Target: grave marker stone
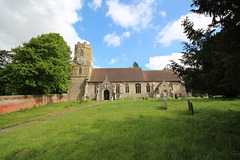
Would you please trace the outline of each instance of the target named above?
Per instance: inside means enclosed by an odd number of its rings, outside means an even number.
[[[190,112],[190,100],[188,100],[188,104],[189,110]]]
[[[193,105],[191,101],[189,100],[188,99],[188,104],[189,110],[192,114],[193,116],[194,114]]]
[[[190,103],[191,108],[190,106],[190,109],[193,116],[194,114],[193,105],[191,101]]]
[[[164,103],[167,110],[168,110],[168,108],[166,98],[164,98]]]

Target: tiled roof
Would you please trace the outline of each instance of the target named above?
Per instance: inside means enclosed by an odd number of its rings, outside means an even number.
[[[164,81],[164,80],[168,82],[173,81],[181,81],[180,77],[179,79],[178,77],[175,73],[174,75],[174,72],[169,70],[148,70],[150,71],[144,70],[146,71],[142,71],[143,75],[145,81],[152,82],[150,81],[155,82],[159,82]]]
[[[145,82],[143,81],[150,82],[161,82],[165,80],[166,81],[181,81],[181,79],[171,71],[165,70],[144,71],[139,68],[93,68],[91,76],[89,80],[89,82],[103,82],[106,78],[107,75],[109,81],[112,82]]]
[[[139,81],[139,82],[144,81],[143,75],[142,74],[142,70],[138,68],[93,68],[91,76],[89,81],[92,82],[103,82],[106,78],[107,75],[110,82],[122,82],[122,81],[126,82]]]

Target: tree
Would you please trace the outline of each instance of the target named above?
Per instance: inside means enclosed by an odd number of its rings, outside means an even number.
[[[162,69],[165,70],[171,70],[171,66],[168,64]]]
[[[171,66],[184,80],[187,90],[196,93],[206,93],[214,95],[221,94],[227,97],[237,97],[240,93],[240,81],[239,83],[240,73],[239,71],[240,67],[240,39],[238,35],[240,35],[240,0],[193,0],[192,6],[198,9],[191,10],[196,13],[212,16],[212,22],[207,30],[200,29],[198,30],[193,30],[193,24],[188,18],[183,21],[184,30],[190,42],[188,43],[184,42],[184,54],[181,60],[182,65],[172,62]],[[220,27],[220,31],[215,33],[215,28]]]
[[[13,49],[13,58],[11,63],[6,64],[2,74],[4,75],[0,80],[6,82],[5,89],[7,94],[47,94],[62,93],[67,92],[70,82],[69,78],[70,76],[70,71],[72,70],[71,63],[71,59],[70,55],[71,53],[70,48],[64,40],[59,34],[53,33],[43,34],[37,38],[33,38],[27,43],[23,43],[23,46],[19,46]]]
[[[133,64],[133,68],[140,68],[137,62],[135,61]]]
[[[1,50],[0,51],[0,77],[4,77],[2,76],[4,75],[3,73],[3,69],[6,64],[10,62],[11,62],[12,58],[11,51]],[[0,79],[0,95],[4,95],[6,94],[5,92],[5,88],[4,86],[6,85],[5,81],[1,81],[1,78]]]
[[[4,66],[6,64],[10,62],[11,62],[12,58],[12,55],[10,54],[11,52],[12,51],[0,50],[0,68],[1,70]]]

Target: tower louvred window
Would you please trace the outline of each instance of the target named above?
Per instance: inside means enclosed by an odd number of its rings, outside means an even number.
[[[82,68],[79,68],[79,75],[83,74],[82,73]]]

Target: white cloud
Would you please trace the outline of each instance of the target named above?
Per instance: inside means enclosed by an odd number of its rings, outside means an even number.
[[[113,64],[117,62],[119,60],[117,59],[111,59],[109,63],[109,64]]]
[[[166,12],[164,11],[160,11],[159,13],[164,19],[166,16]]]
[[[70,45],[72,52],[74,49],[74,45],[78,41],[82,42],[85,40],[81,40],[72,25],[78,21],[81,21],[82,19],[76,12],[82,9],[82,0],[61,0],[55,1],[43,0],[39,1],[25,0],[12,0],[10,1],[4,0],[0,2],[0,13],[1,17],[0,30],[0,48],[8,50],[22,44],[22,42],[28,42],[32,37],[36,37],[39,35],[48,33],[52,32],[57,33],[64,37],[65,41]]]
[[[121,3],[118,2],[118,0],[107,0],[106,3],[106,4],[109,8],[108,9],[108,13],[107,11],[106,16],[110,16],[116,25],[120,25],[122,27],[127,28],[131,27],[135,30],[139,30],[143,28],[147,28],[151,23],[152,19],[152,15],[155,10],[154,6],[155,2],[155,0],[141,0],[138,4],[128,5]]]
[[[160,70],[164,68],[167,64],[170,64],[170,60],[172,60],[178,63],[180,63],[179,59],[181,58],[183,54],[181,53],[173,53],[170,55],[164,56],[160,56],[150,57],[149,61],[150,62],[145,65],[145,66],[151,69],[156,70]]]
[[[99,66],[97,66],[93,64],[93,68],[102,68]]]
[[[208,25],[209,24],[211,23],[211,19],[210,17],[206,17],[203,15],[199,15],[191,13],[186,14],[188,15],[184,15],[182,16],[177,20],[173,22],[169,23],[159,32],[157,37],[156,38],[156,43],[159,43],[164,45],[165,46],[169,46],[174,40],[187,41],[187,37],[186,36],[183,32],[183,26],[181,25],[183,20],[188,16],[191,21],[194,22],[194,29],[197,29],[202,28],[206,29]]]
[[[116,47],[121,45],[121,42],[123,38],[129,38],[130,36],[130,32],[125,32],[120,36],[116,35],[116,32],[112,32],[114,33],[108,34],[105,36],[104,35],[104,40],[102,41],[106,42],[108,47],[111,46]]]
[[[99,8],[101,8],[102,2],[102,0],[93,0],[93,1],[88,3],[88,6],[95,11]]]
[[[130,32],[124,32],[122,36],[122,37],[127,38],[131,37],[130,36]]]
[[[111,46],[115,47],[120,46],[120,36],[117,36],[115,32],[111,34],[106,34],[108,35],[104,36],[104,42],[108,43],[107,44],[107,46]]]

